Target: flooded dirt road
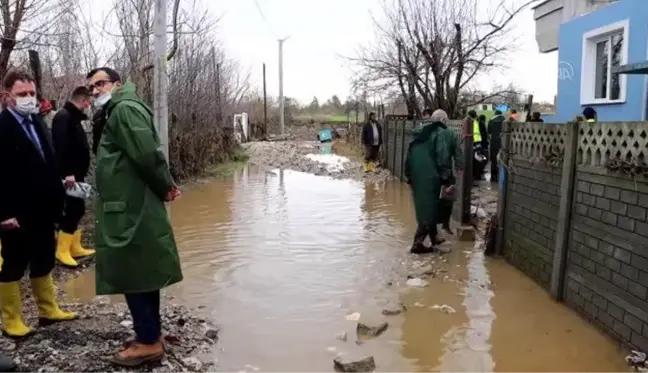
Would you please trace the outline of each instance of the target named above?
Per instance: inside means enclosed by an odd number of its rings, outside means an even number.
[[[449,255],[414,258],[406,254],[415,226],[409,191],[399,182],[371,184],[348,180],[336,180],[290,171],[259,172],[246,167],[232,177],[192,188],[172,208],[172,218],[181,252],[186,281],[168,291],[180,301],[195,308],[222,327],[215,357],[220,371],[333,371],[332,359],[339,354],[362,357],[372,355],[379,371],[625,371],[624,353],[592,326],[564,306],[553,302],[536,284],[503,261],[485,259],[479,249],[456,245]],[[389,328],[376,338],[357,344],[355,313],[366,323],[389,322]],[[66,285],[69,296],[83,300],[93,296],[94,274],[88,273]],[[407,275],[431,267],[436,275],[426,279],[430,286],[419,288],[406,285]],[[400,316],[383,316],[382,310],[401,301],[408,309]],[[345,331],[348,336],[347,342],[336,338]]]

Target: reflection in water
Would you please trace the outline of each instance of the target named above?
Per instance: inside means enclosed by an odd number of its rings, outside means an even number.
[[[241,370],[249,363],[266,371],[331,371],[333,357],[338,353],[374,355],[379,371],[445,371],[492,370],[495,360],[495,369],[542,370],[549,366],[556,370],[579,366],[618,367],[614,362],[622,361],[612,344],[579,318],[560,305],[552,303],[541,288],[532,294],[519,289],[517,284],[526,283],[533,289],[539,288],[505,263],[497,261],[486,270],[483,256],[459,245],[447,257],[430,259],[448,271],[432,279],[428,289],[404,289],[405,268],[414,260],[407,253],[415,224],[409,188],[398,182],[371,184],[325,178],[291,171],[258,172],[247,167],[242,169],[230,180],[217,180],[210,184],[195,186],[173,205],[172,218],[183,263],[185,281],[169,290],[178,300],[190,306],[204,305],[203,313],[222,327],[217,355],[220,370]],[[409,308],[403,315],[388,318],[391,327],[380,337],[360,345],[355,344],[355,322],[346,320],[345,315],[358,311],[369,320],[380,320],[383,305],[400,300]],[[570,362],[534,349],[530,354],[554,360],[529,364],[520,360],[520,346],[533,346],[536,340],[547,345],[565,343],[590,347],[570,356]],[[555,316],[543,324],[550,330],[562,330],[549,322],[567,325],[574,333],[546,336],[533,323],[521,325],[528,328],[522,335],[530,341],[520,343],[520,333],[507,336],[507,331],[523,330],[518,324],[529,312],[539,319],[546,315],[564,315],[558,322]],[[93,273],[89,273],[67,284],[70,296],[87,299],[95,286]],[[457,313],[445,314],[430,306],[444,304],[454,307]],[[499,286],[514,284],[509,295],[498,295]],[[494,299],[488,284],[489,271],[496,285]],[[349,342],[337,341],[336,334],[348,331]],[[500,276],[506,276],[505,284],[499,285]],[[604,353],[591,354],[594,348]]]

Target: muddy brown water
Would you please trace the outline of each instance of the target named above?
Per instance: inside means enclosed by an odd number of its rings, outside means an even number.
[[[485,259],[480,250],[455,244],[452,253],[443,257],[413,258],[406,253],[415,225],[409,191],[398,182],[369,185],[354,181],[334,180],[291,171],[262,172],[245,167],[230,178],[192,187],[173,206],[171,212],[184,269],[186,281],[168,290],[177,300],[195,308],[222,327],[215,357],[221,371],[333,371],[332,360],[338,354],[375,357],[378,371],[627,371],[623,350],[568,308],[552,301],[544,290],[504,261]],[[391,324],[384,334],[358,345],[355,334],[356,321],[348,320],[348,316],[357,312],[367,322],[386,320]],[[89,272],[65,285],[69,297],[85,301],[94,295],[94,274]],[[431,264],[440,272],[425,288],[407,287],[406,275],[414,268]],[[381,309],[395,302],[405,303],[408,311],[398,316],[381,316]],[[437,308],[443,304],[452,307],[456,313],[444,313]],[[349,335],[346,342],[335,337],[344,331]]]

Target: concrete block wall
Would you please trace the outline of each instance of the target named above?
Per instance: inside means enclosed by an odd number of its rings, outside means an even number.
[[[575,197],[573,207],[566,273],[565,300],[573,307],[617,338],[644,351],[648,351],[648,188],[647,179],[640,175],[634,179],[618,173],[610,173],[601,168],[579,166],[576,173]]]
[[[560,198],[561,168],[554,168],[541,161],[535,162],[514,158],[509,169],[503,253],[509,262],[520,269],[546,288],[550,285],[555,242],[555,237]]]

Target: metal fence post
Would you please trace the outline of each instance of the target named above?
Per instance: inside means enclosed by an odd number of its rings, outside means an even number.
[[[395,171],[396,157],[396,143],[397,137],[396,135],[397,131],[397,127],[398,126],[394,125],[394,133],[393,146],[392,150],[393,154],[391,166],[391,171],[393,172]],[[395,124],[399,122],[397,121],[396,121]]]
[[[403,123],[402,133],[401,144],[401,161],[400,178],[401,182],[404,178],[404,169],[406,152],[405,145],[405,138],[407,123],[409,122],[405,121]]]
[[[556,229],[554,253],[550,291],[551,296],[558,301],[562,300],[564,292],[565,272],[566,266],[571,218],[573,203],[574,188],[579,132],[580,123],[575,121],[566,125],[567,130],[566,134],[560,193],[561,192],[558,216],[558,221]]]
[[[462,226],[469,226],[471,223],[471,216],[470,212],[471,202],[471,194],[473,183],[473,124],[470,120],[464,119],[462,122],[462,136],[464,159],[464,171],[462,177],[461,199],[460,222]]]
[[[495,248],[496,255],[500,255],[503,251],[504,243],[504,230],[506,215],[506,202],[508,189],[509,171],[508,167],[509,163],[510,149],[510,132],[512,129],[512,123],[506,119],[502,124],[501,140],[502,146],[498,157],[501,162],[498,169],[499,185],[499,195],[497,211],[498,223],[498,230],[496,235]],[[498,159],[491,159],[490,162],[498,162]]]

